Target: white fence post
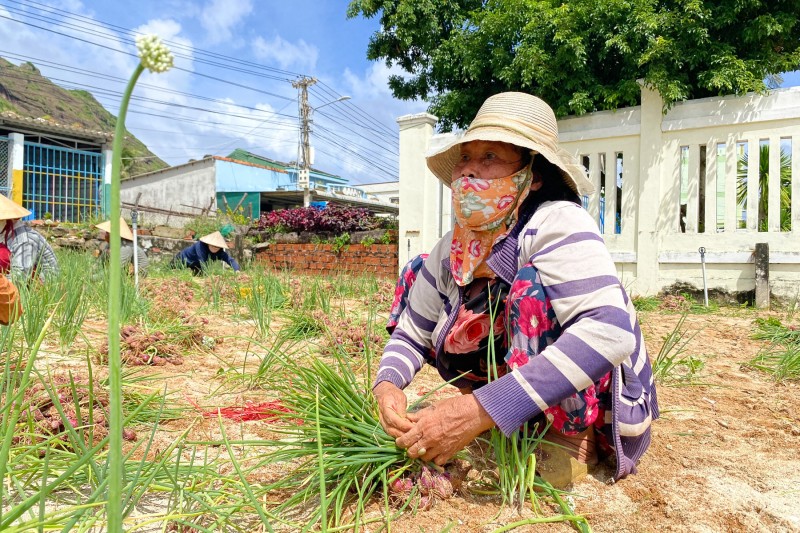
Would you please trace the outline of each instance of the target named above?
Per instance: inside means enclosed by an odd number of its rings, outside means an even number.
[[[678,209],[676,205],[664,200],[670,197],[662,194],[661,186],[662,162],[665,158],[661,126],[663,101],[658,91],[642,86],[641,125],[639,143],[639,180],[636,247],[637,275],[633,285],[633,292],[642,295],[654,294],[658,291],[659,267],[658,259],[660,232],[665,227],[664,210],[669,208]],[[665,191],[669,193],[669,187],[665,187]]]
[[[441,223],[439,182],[427,168],[425,157],[437,118],[426,113],[398,117],[397,121],[399,125],[399,191],[401,216],[399,218],[398,254],[399,268],[406,264],[410,259],[423,252],[429,252],[438,239],[437,230]],[[451,201],[447,195],[447,202]]]

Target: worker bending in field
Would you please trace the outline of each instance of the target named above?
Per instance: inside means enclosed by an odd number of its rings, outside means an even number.
[[[219,231],[216,231],[208,235],[202,237],[192,245],[179,252],[172,261],[171,265],[176,268],[186,267],[191,269],[194,275],[201,274],[208,262],[212,260],[218,260],[226,263],[238,274],[241,270],[238,262],[225,251],[229,247]]]
[[[32,213],[0,193],[0,226],[3,241],[9,249],[11,254],[11,267],[16,272],[22,272],[28,280],[38,276],[41,280],[47,275],[58,275],[59,265],[53,250],[42,235],[21,220]]]
[[[134,252],[133,234],[124,219],[120,216],[120,236],[121,240],[120,253],[120,262],[123,270],[132,273]],[[105,245],[100,249],[100,258],[104,263],[108,263],[111,225],[111,221],[109,220],[95,226],[97,228],[101,230],[101,239],[105,241]],[[134,250],[137,255],[139,275],[145,275],[148,267],[149,261],[145,251],[137,245]]]

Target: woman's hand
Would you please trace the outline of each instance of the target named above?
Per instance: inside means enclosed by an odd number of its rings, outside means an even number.
[[[427,461],[432,461],[441,466],[483,432],[495,426],[494,421],[471,394],[467,394],[443,400],[418,412],[408,414],[408,419],[414,423],[414,428],[395,440],[398,446],[409,450],[409,455],[422,458]]]
[[[404,392],[391,382],[383,381],[373,389],[373,393],[378,403],[379,409],[379,416],[381,425],[390,436],[397,438],[405,434],[413,428],[413,424],[409,420],[406,415],[407,405],[407,400]]]

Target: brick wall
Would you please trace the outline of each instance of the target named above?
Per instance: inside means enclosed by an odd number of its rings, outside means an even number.
[[[255,259],[273,268],[311,274],[370,273],[380,277],[396,278],[398,274],[398,251],[397,244],[374,244],[367,246],[360,244],[352,244],[336,252],[332,244],[280,244],[276,243],[256,252]]]

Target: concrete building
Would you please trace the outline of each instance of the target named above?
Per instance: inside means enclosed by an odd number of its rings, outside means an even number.
[[[219,209],[242,207],[247,216],[258,218],[262,210],[261,191],[273,190],[290,185],[290,176],[282,170],[217,156],[210,156],[203,159],[136,176],[123,181],[121,185],[121,199],[124,216],[128,216],[130,210],[136,208],[141,212],[143,224],[163,224],[180,227],[193,218],[214,212]]]
[[[387,203],[399,205],[400,201],[400,185],[399,181],[393,181],[389,182],[385,182],[368,184],[361,184],[356,187],[361,190],[366,194],[367,198]]]
[[[288,164],[237,149],[229,157],[213,156],[130,178],[122,182],[121,191],[123,214],[127,217],[131,209],[136,208],[142,213],[142,223],[167,225],[181,227],[193,218],[223,210],[241,208],[246,216],[255,220],[264,212],[285,208],[299,207],[303,205],[303,190],[297,187],[297,169]],[[368,198],[360,189],[348,186],[345,178],[311,169],[311,199],[314,205],[326,205],[328,202],[365,207],[376,213],[397,213],[397,205]]]
[[[113,134],[58,124],[47,120],[22,117],[8,111],[0,113],[0,192],[32,212],[30,218],[52,218],[56,220],[76,222],[88,218],[96,217],[105,212],[104,199],[104,184],[110,183],[111,169],[111,154],[110,145]]]

